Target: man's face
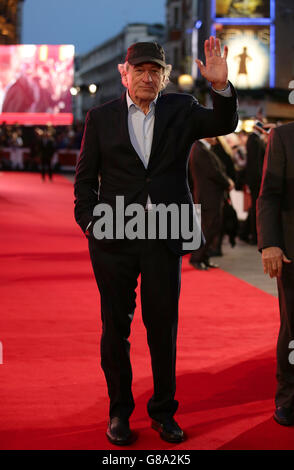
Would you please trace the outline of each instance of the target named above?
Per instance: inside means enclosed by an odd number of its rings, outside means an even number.
[[[163,74],[163,68],[158,65],[154,63],[145,63],[141,64],[135,65],[130,65],[127,75],[127,83],[130,96],[136,99],[147,101],[152,101],[155,99],[162,87],[164,75]]]

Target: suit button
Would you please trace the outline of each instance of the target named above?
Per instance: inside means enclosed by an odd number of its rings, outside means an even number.
[[[152,179],[147,177],[146,180],[147,183],[149,183],[153,180]]]

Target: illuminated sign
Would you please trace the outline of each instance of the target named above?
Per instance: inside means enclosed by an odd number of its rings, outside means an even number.
[[[270,0],[215,0],[215,14],[216,18],[270,18]]]
[[[251,25],[241,26],[224,25],[217,31],[217,35],[220,39],[222,44],[226,44],[229,50],[228,59],[229,78],[236,87],[241,89],[260,88],[269,86],[270,62],[270,26]]]
[[[73,120],[72,109],[72,100],[70,90],[73,84],[74,68],[74,46],[70,45],[9,45],[0,47],[0,122],[24,124],[44,124],[48,123],[64,125],[71,124]]]
[[[258,88],[267,86],[271,87],[275,87],[275,16],[276,0],[211,0],[211,15],[212,21],[211,34],[220,37],[223,43],[229,46],[229,58],[230,78],[238,88]]]

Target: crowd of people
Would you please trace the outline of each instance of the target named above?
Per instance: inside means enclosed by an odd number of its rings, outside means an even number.
[[[256,211],[256,203],[261,184],[263,163],[269,132],[275,124],[255,120],[251,133],[243,131],[233,133],[223,137],[208,138],[195,142],[191,149],[189,163],[190,186],[193,196],[194,203],[201,204],[201,210],[202,226],[207,243],[200,249],[191,254],[190,262],[197,270],[207,270],[218,266],[210,260],[210,257],[223,255],[222,248],[222,243],[224,236],[228,236],[231,246],[235,247],[237,235],[242,241],[257,246]],[[245,221],[239,221],[229,193],[233,189],[244,192],[244,210],[249,213]]]
[[[29,126],[7,125],[5,123],[0,126],[0,170],[7,170],[36,171],[41,171],[43,177],[46,169],[50,178],[52,178],[52,172],[59,170],[58,160],[51,166],[53,155],[60,150],[66,149],[70,150],[74,149],[79,150],[81,145],[83,126],[82,122],[77,122],[71,126]],[[26,156],[27,157],[23,158],[23,149],[27,149]],[[9,149],[9,159],[5,153],[5,149]]]

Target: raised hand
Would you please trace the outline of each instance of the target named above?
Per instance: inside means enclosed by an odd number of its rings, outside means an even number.
[[[221,50],[220,39],[210,36],[210,38],[205,41],[204,45],[205,59],[206,63],[204,66],[203,62],[197,59],[195,61],[199,68],[201,75],[209,81],[210,81],[214,89],[218,90],[222,90],[227,86],[228,82],[228,70],[227,63],[228,47],[224,45],[224,51],[222,57]]]

